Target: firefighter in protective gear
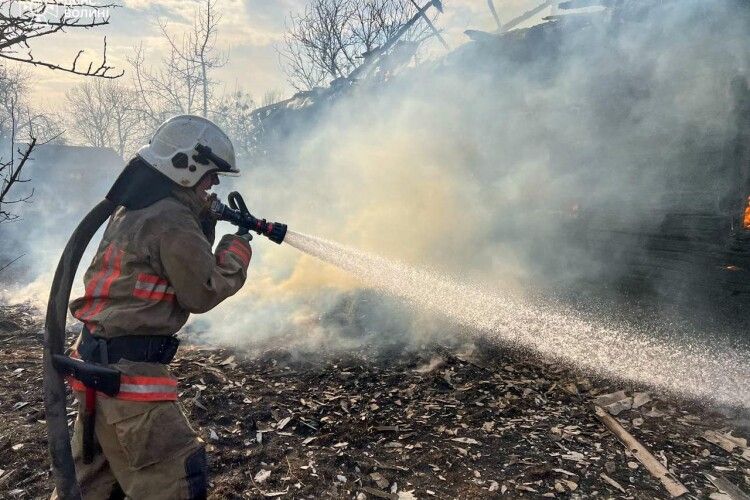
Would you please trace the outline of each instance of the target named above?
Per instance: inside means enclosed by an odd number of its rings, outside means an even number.
[[[130,498],[135,499],[170,499],[205,498],[207,486],[206,458],[203,444],[188,422],[177,402],[178,385],[168,368],[179,344],[174,334],[186,323],[190,313],[205,313],[243,287],[252,253],[249,242],[239,235],[225,235],[212,252],[215,222],[208,209],[208,190],[219,182],[217,174],[238,174],[233,147],[228,137],[212,121],[196,116],[176,116],[160,126],[147,146],[143,147],[131,162],[144,162],[164,175],[163,186],[154,186],[154,201],[143,208],[130,211],[120,206],[110,219],[95,257],[85,276],[85,295],[70,302],[70,311],[84,326],[71,354],[88,362],[103,364],[120,372],[120,392],[112,398],[96,392],[74,379],[69,380],[81,405],[72,440],[77,477],[84,499]],[[93,415],[93,429],[87,429],[81,414]]]

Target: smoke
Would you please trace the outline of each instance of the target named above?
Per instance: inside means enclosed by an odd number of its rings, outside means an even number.
[[[20,218],[0,225],[0,267],[14,259],[19,259],[0,274],[0,299],[8,303],[29,302],[40,308],[46,307],[50,286],[59,257],[70,235],[87,212],[102,200],[124,165],[113,149],[91,148],[53,144],[37,145],[23,171],[22,178],[29,181],[16,187],[23,193],[32,195],[27,202],[14,204],[7,207]],[[85,268],[91,261],[101,235],[103,228],[93,239],[81,262],[79,276],[83,275]],[[83,292],[82,277],[74,282],[73,297]],[[26,145],[15,145],[25,152]]]
[[[574,289],[589,281],[608,288],[632,274],[631,260],[648,254],[648,240],[636,236],[672,228],[672,214],[698,212],[708,205],[741,215],[744,181],[736,139],[742,136],[737,89],[746,87],[748,64],[748,9],[743,2],[683,0],[668,2],[625,2],[621,10],[538,26],[482,42],[468,42],[448,55],[409,70],[381,85],[362,84],[333,99],[323,99],[306,113],[290,111],[279,128],[288,132],[268,135],[265,160],[243,167],[243,178],[223,182],[219,193],[239,189],[255,215],[288,223],[290,227],[407,264],[427,267],[489,290],[508,290],[522,295]],[[345,348],[365,342],[418,342],[429,339],[451,340],[458,329],[435,311],[421,312],[365,285],[347,273],[287,247],[256,239],[248,282],[240,292],[209,313],[192,319],[186,331],[207,340],[245,348],[265,342],[321,348]],[[696,275],[679,264],[650,278],[655,292],[680,290],[694,299],[699,292],[688,279]],[[32,236],[55,259],[69,232],[52,227],[49,234]],[[661,324],[649,328],[654,335],[669,338],[675,328]],[[612,318],[606,307],[587,302],[605,324]],[[43,258],[33,264],[49,275],[55,260]],[[69,199],[81,217],[90,205],[73,196]],[[116,172],[94,190],[102,196]],[[696,218],[678,219],[691,230]],[[666,324],[661,307],[651,313]],[[0,230],[23,234],[18,225]],[[220,224],[219,232],[232,229]]]
[[[466,44],[444,58],[421,65],[382,85],[363,85],[306,115],[281,121],[293,132],[269,138],[267,162],[256,166],[241,187],[256,213],[289,223],[290,227],[410,264],[428,267],[494,289],[571,291],[590,281],[607,290],[632,277],[634,265],[652,259],[648,234],[674,233],[675,216],[686,232],[697,231],[706,213],[723,213],[714,221],[717,232],[727,220],[740,217],[745,186],[736,146],[741,135],[737,89],[746,84],[748,63],[748,7],[738,2],[674,2],[629,2],[622,10],[535,27],[491,41]],[[345,328],[354,320],[327,313],[355,302],[361,285],[343,272],[286,249],[258,241],[248,286],[210,316],[212,337],[242,344],[282,331],[304,338],[312,331]],[[657,263],[648,280],[656,309],[648,314],[665,314],[671,300],[703,301],[700,283],[707,266],[695,266],[678,255],[674,262]],[[405,312],[400,307],[371,298],[357,310]],[[411,328],[402,331],[402,341],[441,333]],[[606,322],[610,313],[600,301],[595,306]],[[245,312],[249,304],[273,315]],[[451,330],[442,325],[436,328],[449,337]],[[690,243],[671,242],[687,250]],[[420,314],[406,313],[415,322]]]

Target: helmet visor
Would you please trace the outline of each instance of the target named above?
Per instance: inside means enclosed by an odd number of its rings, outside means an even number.
[[[217,168],[217,173],[219,174],[233,176],[239,176],[240,172],[239,169],[233,167],[229,163],[212,152],[211,148],[198,143],[195,148],[202,160],[211,161]]]

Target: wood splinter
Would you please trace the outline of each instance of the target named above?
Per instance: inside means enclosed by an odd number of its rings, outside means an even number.
[[[678,497],[688,492],[687,488],[675,478],[671,474],[666,467],[637,440],[628,432],[622,427],[618,421],[607,413],[602,407],[594,405],[596,415],[613,434],[617,437],[620,442],[624,444],[637,460],[655,477],[660,480],[669,493],[673,498]]]

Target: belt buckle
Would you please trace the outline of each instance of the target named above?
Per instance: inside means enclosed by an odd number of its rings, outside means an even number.
[[[175,337],[170,337],[164,340],[159,347],[159,362],[163,364],[169,364],[172,360],[176,354],[179,344],[179,340]]]

